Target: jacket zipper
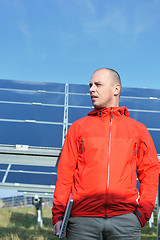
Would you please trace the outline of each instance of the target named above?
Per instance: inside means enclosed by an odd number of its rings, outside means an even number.
[[[112,114],[112,107],[111,110],[110,120],[109,135],[109,139],[108,154],[108,170],[107,174],[108,172],[107,181],[107,190],[109,188],[110,174],[110,166],[111,158],[110,160],[111,148],[111,142],[112,128],[113,115]]]

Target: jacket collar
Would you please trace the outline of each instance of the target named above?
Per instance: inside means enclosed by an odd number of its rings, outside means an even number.
[[[104,108],[96,109],[92,110],[89,114],[88,112],[88,116],[95,115],[100,116],[104,116],[112,114],[114,114],[118,116],[125,115],[125,116],[129,116],[129,112],[127,108],[125,107],[106,107],[108,108]]]

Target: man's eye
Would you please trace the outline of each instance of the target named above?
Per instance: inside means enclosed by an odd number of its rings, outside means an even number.
[[[96,86],[101,86],[103,84],[97,83]]]

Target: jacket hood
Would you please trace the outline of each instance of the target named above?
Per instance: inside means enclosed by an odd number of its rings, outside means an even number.
[[[96,109],[92,110],[89,114],[88,112],[88,116],[94,115],[97,116],[105,116],[111,114],[111,113],[116,115],[119,116],[123,115],[128,116],[129,116],[129,112],[127,108],[123,106],[124,107],[111,107]]]

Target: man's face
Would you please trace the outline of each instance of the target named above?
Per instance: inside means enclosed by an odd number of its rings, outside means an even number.
[[[92,103],[95,108],[112,107],[114,106],[114,86],[113,86],[110,72],[106,70],[99,70],[95,72],[92,77],[89,86],[90,84],[90,89],[89,89],[92,102]]]

